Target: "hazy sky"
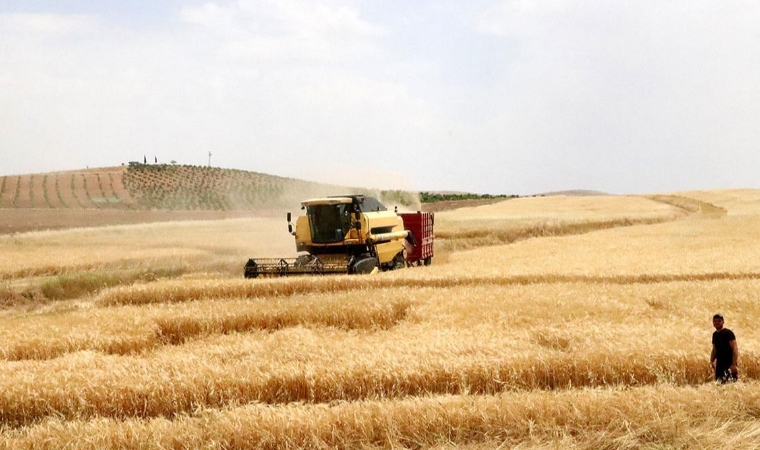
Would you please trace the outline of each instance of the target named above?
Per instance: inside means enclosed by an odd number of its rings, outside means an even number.
[[[563,0],[424,1],[340,0],[293,1],[93,0],[0,0],[0,175],[117,165],[144,158],[198,165],[213,165],[344,185],[421,190],[456,190],[496,194],[527,194],[570,189],[591,189],[615,193],[645,193],[738,187],[760,188],[760,6],[756,0],[651,0],[631,1]]]

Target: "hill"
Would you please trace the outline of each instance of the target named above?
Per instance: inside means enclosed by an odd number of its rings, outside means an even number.
[[[298,210],[302,199],[331,195],[350,194],[365,194],[377,197],[389,207],[397,206],[402,209],[420,209],[419,193],[404,191],[380,190],[324,184],[248,171],[199,166],[130,164],[130,165],[48,173],[1,176],[0,181],[0,208],[3,212],[0,222],[0,233],[11,233],[36,230],[182,220],[211,220],[242,217],[280,215],[286,210]]]
[[[292,208],[305,198],[350,193],[363,193],[381,198],[387,203],[409,207],[419,205],[417,193],[398,191],[381,191],[362,188],[330,185],[248,171],[199,166],[130,164],[129,166],[121,166],[72,171],[0,177],[0,209],[75,209],[128,210],[217,211],[250,211]]]

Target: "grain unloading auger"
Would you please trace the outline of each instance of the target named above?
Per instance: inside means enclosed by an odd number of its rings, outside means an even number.
[[[250,258],[244,268],[244,277],[334,274],[363,274],[383,270],[392,270],[414,265],[430,265],[433,254],[433,214],[425,212],[401,213],[390,211],[375,198],[362,195],[346,195],[302,201],[302,207],[307,213],[297,218],[294,231],[290,213],[287,214],[288,230],[295,237],[296,251],[305,253],[295,258]]]

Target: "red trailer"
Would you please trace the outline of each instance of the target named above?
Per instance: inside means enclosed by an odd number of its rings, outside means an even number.
[[[407,262],[412,265],[430,265],[434,252],[433,244],[434,240],[433,230],[434,220],[434,214],[431,212],[418,212],[412,213],[398,213],[404,223],[404,228],[412,233],[415,243],[407,248]]]

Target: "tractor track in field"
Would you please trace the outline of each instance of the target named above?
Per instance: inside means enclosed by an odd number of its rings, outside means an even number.
[[[675,195],[653,195],[643,197],[661,203],[667,204],[680,209],[691,215],[695,214],[706,217],[717,218],[725,216],[728,212],[725,208],[706,202],[687,197]]]

